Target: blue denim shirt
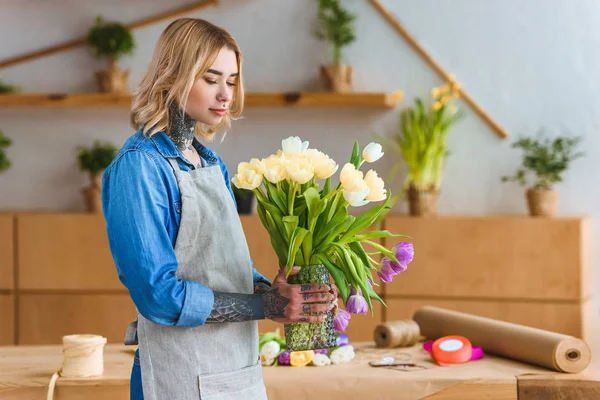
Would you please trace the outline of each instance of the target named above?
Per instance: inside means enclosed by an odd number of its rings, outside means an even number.
[[[214,291],[198,282],[179,279],[176,274],[178,264],[174,249],[181,216],[181,198],[175,175],[167,158],[176,158],[181,169],[187,171],[193,168],[180,151],[164,132],[157,133],[150,137],[144,137],[140,130],[129,138],[104,173],[102,179],[102,202],[110,248],[120,280],[129,291],[131,297],[139,312],[147,319],[157,324],[193,327],[204,324],[212,309],[214,300]],[[215,152],[194,139],[193,144],[207,166],[219,164],[225,181],[235,203],[227,169],[223,161]],[[270,285],[269,281],[252,266],[254,282],[262,281]],[[196,260],[200,265],[203,260]]]

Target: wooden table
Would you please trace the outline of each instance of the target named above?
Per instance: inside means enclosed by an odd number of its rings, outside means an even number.
[[[417,345],[411,348],[387,349],[376,349],[372,343],[356,343],[356,359],[350,364],[322,367],[263,367],[263,374],[270,400],[291,399],[295,400],[340,397],[346,400],[361,399],[413,399],[444,400],[450,399],[469,400],[492,399],[504,400],[525,399],[571,399],[575,400],[600,399],[600,374],[589,370],[579,374],[563,374],[517,362],[487,355],[482,360],[446,367],[439,367],[429,361],[429,356]],[[62,346],[10,346],[0,347],[0,400],[26,400],[45,399],[50,378],[62,365]],[[135,346],[105,345],[104,354],[104,375],[96,378],[61,378],[57,381],[54,398],[58,400],[97,400],[101,399],[124,400],[129,399],[129,380]],[[408,372],[368,366],[368,361],[378,359],[388,354],[399,359],[408,357],[427,369]]]

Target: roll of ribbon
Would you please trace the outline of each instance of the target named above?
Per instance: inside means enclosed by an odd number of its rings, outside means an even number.
[[[456,335],[468,337],[473,345],[481,347],[485,352],[544,367],[562,372],[575,373],[582,372],[591,362],[591,352],[589,347],[583,340],[570,336],[525,326],[430,306],[425,306],[416,311],[413,318],[420,326],[421,333],[429,339],[435,340],[443,336]]]
[[[459,364],[464,363],[470,360],[472,355],[472,347],[471,343],[467,338],[460,336],[447,336],[440,338],[433,342],[431,353],[432,358],[441,366],[445,366],[451,364]]]
[[[388,348],[411,346],[418,342],[421,336],[419,326],[415,321],[411,319],[405,320],[397,320],[384,323],[377,326],[374,332],[374,340],[377,347],[390,347]]]
[[[48,387],[47,400],[53,400],[54,388],[58,377],[91,377],[103,375],[103,349],[108,339],[98,335],[84,334],[71,335],[63,336],[63,364],[61,369],[53,374]]]

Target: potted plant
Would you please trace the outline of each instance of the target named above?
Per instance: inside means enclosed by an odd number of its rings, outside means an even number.
[[[238,214],[252,214],[252,206],[254,197],[254,193],[250,190],[239,188],[233,184],[231,184],[237,206]]]
[[[319,28],[316,33],[318,38],[330,42],[333,47],[333,55],[332,64],[324,65],[321,66],[321,77],[327,90],[332,90],[339,93],[352,91],[353,69],[351,65],[342,64],[342,48],[355,41],[354,28],[353,23],[356,16],[350,13],[341,6],[339,0],[319,0],[318,18]]]
[[[114,23],[104,24],[101,16],[97,16],[95,25],[90,29],[87,39],[87,43],[91,53],[97,58],[106,57],[108,61],[108,66],[107,70],[96,72],[96,78],[101,92],[122,93],[128,93],[128,84],[129,70],[120,70],[118,66],[118,61],[121,56],[128,54],[132,54],[135,47],[134,39],[130,31],[120,23]]]
[[[0,132],[0,171],[7,170],[11,165],[11,163],[7,156],[4,150],[12,144],[12,140],[4,135],[4,134],[1,129]]]
[[[1,80],[0,81],[0,94],[3,94],[14,93],[18,92],[21,88],[13,85],[11,85]]]
[[[395,164],[390,173],[390,181],[404,163],[407,168],[407,176],[404,183],[404,192],[407,198],[409,206],[409,215],[414,216],[428,216],[437,214],[437,203],[443,174],[445,159],[450,154],[447,148],[447,137],[450,127],[461,118],[461,114],[452,103],[459,95],[460,86],[457,82],[453,81],[431,90],[431,105],[427,105],[420,97],[415,98],[413,107],[406,107],[401,111],[399,132],[390,140],[380,136],[381,140],[387,143],[394,151],[398,152],[402,160]]]
[[[535,175],[533,185],[527,188],[526,193],[529,215],[534,216],[549,217],[555,215],[558,205],[558,193],[554,188],[554,184],[562,181],[562,175],[567,169],[572,161],[582,156],[583,152],[575,152],[575,147],[581,142],[581,137],[557,137],[553,140],[546,138],[540,138],[541,130],[536,138],[522,137],[512,144],[512,148],[519,148],[523,150],[522,165],[513,176],[505,176],[501,177],[502,182],[514,181],[526,187],[526,176],[529,171]]]
[[[81,146],[77,147],[78,153],[78,158],[79,168],[83,171],[88,171],[90,178],[90,185],[82,191],[86,205],[87,211],[96,213],[101,211],[101,177],[104,170],[111,162],[117,154],[117,148],[110,143],[95,141],[93,146],[89,148]]]

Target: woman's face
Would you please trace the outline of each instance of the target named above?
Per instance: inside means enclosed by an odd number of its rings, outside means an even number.
[[[188,97],[186,112],[189,116],[201,123],[211,126],[218,125],[226,114],[232,99],[235,87],[237,83],[238,69],[236,55],[232,50],[224,47],[220,51],[216,59],[207,72],[194,83]]]

